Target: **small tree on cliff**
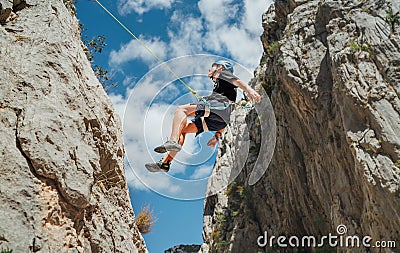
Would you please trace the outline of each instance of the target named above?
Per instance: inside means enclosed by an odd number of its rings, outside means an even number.
[[[102,85],[106,92],[109,88],[117,86],[117,84],[112,82],[112,78],[110,76],[109,71],[96,64],[93,64],[94,60],[94,57],[96,53],[102,53],[103,49],[107,45],[105,41],[106,37],[104,35],[100,35],[89,40],[87,36],[83,36],[84,51],[88,60],[91,62],[92,68],[95,74],[99,81]],[[84,31],[83,25],[81,23],[81,31]]]
[[[395,14],[394,12],[391,5],[389,5],[389,9],[386,11],[387,17],[386,15],[385,21],[390,25],[391,33],[394,33],[395,31],[395,26],[400,24],[400,11],[397,11]]]

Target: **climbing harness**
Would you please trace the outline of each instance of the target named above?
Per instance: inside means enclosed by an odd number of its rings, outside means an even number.
[[[117,18],[103,5],[97,0],[91,0],[96,2],[108,15],[112,18],[125,30],[142,46],[162,65],[182,84],[195,96],[198,101],[202,102],[211,109],[220,110],[224,110],[228,107],[234,103],[227,103],[223,106],[212,106],[205,98],[198,95],[196,91],[182,80],[175,71],[174,71],[163,61],[142,41],[127,27]],[[233,67],[231,63],[224,60],[220,60],[212,64],[216,64],[224,66],[225,69],[233,73]],[[254,108],[251,105],[250,109]]]

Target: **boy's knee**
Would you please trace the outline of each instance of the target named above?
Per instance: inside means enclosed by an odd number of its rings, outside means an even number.
[[[181,105],[177,107],[175,112],[182,112],[186,114],[187,116],[190,112],[190,107],[187,105]]]
[[[183,105],[181,105],[177,107],[176,110],[177,111],[185,111],[185,106]]]

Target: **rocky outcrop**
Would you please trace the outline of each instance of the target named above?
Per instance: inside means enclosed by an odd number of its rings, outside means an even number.
[[[11,1],[1,0],[3,10],[10,8],[14,10],[0,26],[0,133],[0,175],[0,249],[11,249],[15,252],[147,252],[144,241],[136,226],[125,179],[123,163],[124,151],[120,121],[111,103],[101,85],[96,78],[82,48],[79,24],[73,13],[73,9],[68,10],[64,4],[70,1],[51,0],[41,1]]]
[[[175,246],[165,251],[164,253],[198,253],[200,250],[201,245],[177,245],[179,246]]]
[[[206,195],[208,196],[205,201],[204,212],[203,237],[204,242],[201,248],[201,253],[216,252],[253,252],[247,251],[246,244],[251,242],[244,243],[244,247],[237,246],[244,242],[237,241],[239,244],[235,246],[230,244],[230,237],[235,237],[239,235],[232,235],[232,231],[237,229],[234,219],[238,218],[240,202],[243,202],[244,191],[242,179],[237,179],[233,182],[232,175],[239,175],[241,178],[250,176],[251,168],[241,168],[245,161],[237,161],[240,159],[246,159],[254,162],[257,154],[256,143],[260,143],[260,139],[256,140],[259,128],[253,126],[254,133],[250,132],[250,137],[248,132],[247,123],[255,122],[256,114],[238,106],[232,113],[229,127],[229,131],[225,132],[219,144],[217,159],[213,170],[213,174],[208,183]],[[245,240],[252,237],[257,237],[256,231],[248,231],[247,228],[252,227],[253,221],[241,218],[236,220],[247,223],[246,233],[247,237],[239,237]],[[242,156],[245,150],[253,150],[246,156]],[[250,138],[251,142],[249,148],[246,141]],[[224,187],[222,191],[218,191],[223,186],[227,186],[231,182],[228,188]],[[249,166],[245,163],[245,167]],[[232,238],[232,242],[236,240]],[[243,173],[247,174],[244,177]],[[218,192],[215,194],[211,193]]]
[[[252,85],[262,85],[269,95],[274,108],[277,122],[277,139],[274,155],[266,173],[257,184],[249,187],[248,176],[254,164],[253,155],[263,159],[266,155],[253,148],[241,174],[226,191],[207,198],[205,202],[204,244],[202,252],[257,252],[284,251],[277,244],[276,238],[273,247],[259,247],[256,240],[266,233],[271,236],[298,236],[311,235],[317,237],[330,234],[339,235],[337,229],[340,224],[346,226],[343,236],[371,236],[370,247],[331,247],[327,244],[315,250],[330,252],[398,252],[400,245],[400,138],[400,113],[399,109],[400,81],[400,47],[399,26],[391,21],[400,6],[399,1],[335,1],[331,0],[313,1],[289,1],[281,0],[276,2],[263,17],[264,32],[262,39],[264,54]],[[214,172],[225,171],[221,179],[226,178],[227,169],[236,169],[237,149],[244,136],[236,124],[249,125],[251,145],[268,145],[260,139],[256,117],[251,113],[246,116],[238,112],[241,123],[237,121],[232,122],[233,133],[226,135],[220,148]],[[396,241],[396,247],[379,248],[375,246],[376,241]],[[311,247],[305,247],[304,251],[311,251]]]

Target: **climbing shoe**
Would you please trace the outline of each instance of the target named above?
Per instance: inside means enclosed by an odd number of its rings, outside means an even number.
[[[149,163],[145,164],[146,169],[151,172],[168,172],[170,168],[170,163],[164,162],[161,161],[154,163]]]
[[[169,140],[162,145],[155,148],[154,151],[158,153],[164,153],[168,151],[170,151],[179,152],[181,149],[181,145],[178,143],[174,141]]]

